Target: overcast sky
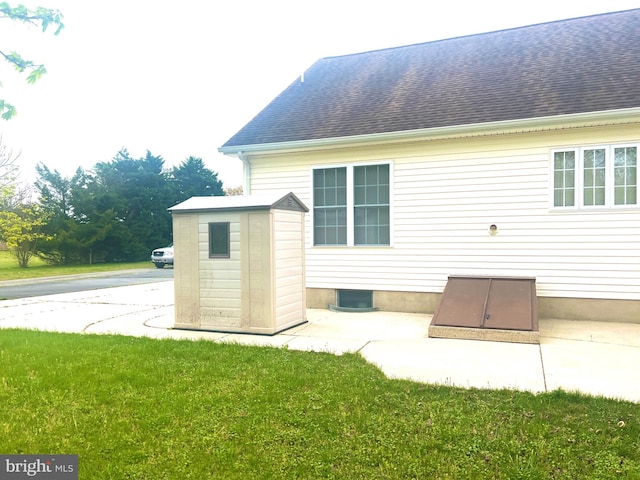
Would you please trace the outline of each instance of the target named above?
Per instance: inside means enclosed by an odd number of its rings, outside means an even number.
[[[0,70],[0,97],[17,106],[18,116],[7,122],[0,119],[0,131],[5,145],[20,153],[22,178],[35,178],[34,166],[40,162],[69,176],[80,166],[89,170],[97,161],[110,161],[122,147],[137,159],[148,150],[163,157],[168,168],[191,156],[200,157],[229,187],[241,184],[241,161],[218,154],[217,149],[314,62],[320,58],[429,41],[575,17],[640,7],[640,0],[600,0],[519,2],[512,0],[457,1],[411,0],[333,0],[315,1],[293,0],[114,0],[107,2],[68,0],[21,0],[27,7],[44,6],[63,11],[66,27],[59,36],[3,20],[0,26],[0,50],[20,52],[25,58],[46,64],[48,72],[36,85],[27,85],[23,77],[4,65]]]

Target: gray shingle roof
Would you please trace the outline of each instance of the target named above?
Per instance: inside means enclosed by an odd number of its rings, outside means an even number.
[[[297,79],[244,127],[225,143],[222,148],[402,131],[640,107],[640,9],[553,22],[494,32],[318,60],[304,75],[304,81]]]

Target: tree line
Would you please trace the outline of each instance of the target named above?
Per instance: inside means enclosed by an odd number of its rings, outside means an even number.
[[[217,177],[217,173],[206,168],[201,158],[190,157],[171,169],[164,169],[164,160],[148,151],[142,158],[132,158],[127,149],[121,149],[111,161],[97,163],[90,171],[79,167],[72,176],[65,176],[41,163],[36,166],[37,178],[34,185],[37,199],[33,201],[23,201],[15,188],[6,190],[0,197],[0,237],[15,255],[20,266],[26,267],[30,258],[35,255],[52,264],[65,265],[86,263],[139,261],[148,259],[152,249],[168,245],[172,238],[172,220],[168,208],[193,196],[224,195],[223,184]]]

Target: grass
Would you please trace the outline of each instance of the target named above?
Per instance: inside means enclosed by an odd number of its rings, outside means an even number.
[[[511,391],[467,390],[386,379],[381,372],[353,353],[343,356],[197,341],[160,340],[101,335],[62,334],[15,330],[0,330],[0,435],[3,453],[37,453],[78,454],[82,479],[314,479],[579,479],[640,478],[640,405],[561,392],[537,395]]]
[[[107,271],[128,269],[147,268],[153,268],[152,261],[126,263],[83,265],[61,266],[50,265],[35,257],[31,259],[27,268],[22,268],[18,267],[16,260],[8,251],[0,251],[0,280],[11,280],[46,277],[50,276],[67,275]]]

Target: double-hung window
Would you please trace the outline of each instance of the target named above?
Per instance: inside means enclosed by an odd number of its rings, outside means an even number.
[[[314,245],[347,245],[347,167],[319,169],[313,171],[313,193]]]
[[[313,169],[313,229],[314,245],[375,246],[390,244],[390,165],[387,163],[371,165],[356,165],[328,168]]]
[[[638,205],[638,155],[639,145],[609,145],[605,146],[583,147],[556,150],[552,152],[553,208],[613,208]]]

